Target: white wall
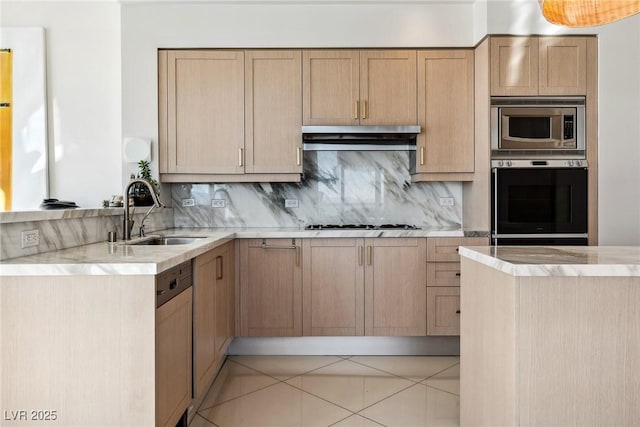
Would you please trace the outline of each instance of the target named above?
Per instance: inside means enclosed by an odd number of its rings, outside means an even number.
[[[550,24],[542,19],[537,0],[514,0],[510,1],[493,1],[488,4],[488,15],[487,29],[488,33],[531,34],[598,34],[599,102],[599,168],[598,172],[599,184],[598,206],[599,216],[599,245],[640,245],[640,79],[640,15],[602,26],[582,29],[568,29]]]
[[[47,82],[48,136],[50,159],[50,196],[63,200],[71,200],[83,207],[101,206],[101,201],[122,192],[121,177],[121,139],[120,4],[109,2],[15,2],[3,0],[1,4],[0,27],[41,27],[45,28]]]

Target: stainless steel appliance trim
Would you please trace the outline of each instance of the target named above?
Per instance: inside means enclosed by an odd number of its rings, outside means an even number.
[[[302,133],[305,134],[382,134],[418,134],[422,131],[420,125],[377,126],[373,125],[353,126],[344,125],[346,126],[302,126]]]
[[[385,144],[383,143],[377,144],[352,142],[353,143],[303,143],[303,151],[416,151],[416,145],[410,144],[397,144],[389,143]]]
[[[497,160],[493,159],[491,162],[491,168],[588,168],[588,162],[583,159],[565,159],[561,160],[555,159],[501,159]]]
[[[554,97],[532,96],[530,97],[491,97],[491,106],[524,106],[547,107],[572,106],[582,106],[586,105],[586,100],[584,96]]]
[[[519,238],[540,238],[538,239],[547,238],[588,238],[588,233],[574,233],[576,234],[568,233],[558,233],[536,234],[492,234],[491,238],[496,239]]]
[[[493,180],[494,184],[493,195],[494,203],[492,215],[493,217],[492,239],[497,230],[498,222],[498,176],[495,169],[492,169]]]

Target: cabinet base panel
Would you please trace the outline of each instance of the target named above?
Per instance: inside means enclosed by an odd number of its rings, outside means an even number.
[[[460,341],[458,336],[400,337],[297,337],[251,338],[243,337],[235,338],[228,349],[228,355],[384,355],[414,355],[447,356],[460,355]]]

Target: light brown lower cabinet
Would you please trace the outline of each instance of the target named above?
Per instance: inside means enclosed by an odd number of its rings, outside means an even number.
[[[364,262],[363,258],[364,244],[363,239],[341,238],[332,238],[328,239],[303,239],[303,335],[308,336],[351,336],[364,335]]]
[[[365,335],[388,336],[426,336],[426,238],[376,238],[374,239],[365,239],[366,252],[365,279]]]
[[[234,243],[230,242],[195,258],[194,265],[194,298],[193,331],[194,346],[193,353],[193,395],[197,398],[207,391],[224,360],[227,348],[234,336],[235,324],[235,260]]]
[[[427,239],[427,335],[460,335],[460,280],[461,276],[460,269],[460,258],[458,252],[458,246],[486,246],[490,242],[487,237],[436,237]]]
[[[427,335],[459,335],[460,327],[460,286],[453,287],[427,287]]]
[[[295,239],[244,239],[239,241],[240,273],[240,335],[248,337],[302,336],[302,277],[300,241]]]
[[[178,421],[191,402],[192,390],[192,359],[192,288],[188,288],[156,310],[156,414],[156,426],[175,426]]]
[[[410,336],[424,336],[426,332],[426,244],[424,238],[386,238],[352,239],[331,238],[327,239],[305,239],[303,247],[304,270],[303,289],[303,323],[304,335],[326,336],[349,335]]]

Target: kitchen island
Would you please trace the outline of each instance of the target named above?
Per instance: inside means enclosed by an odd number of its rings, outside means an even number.
[[[461,425],[585,425],[640,426],[640,278],[640,247],[507,247],[461,247]]]

